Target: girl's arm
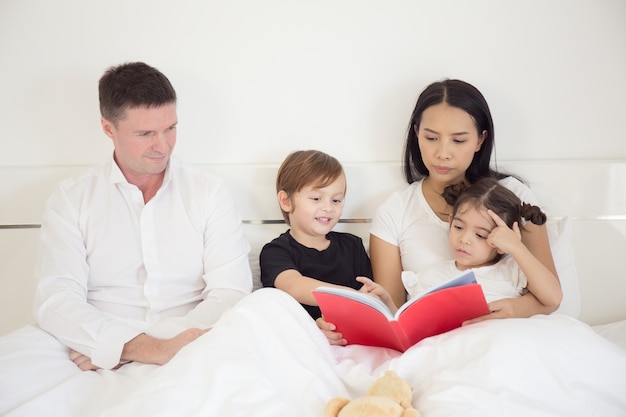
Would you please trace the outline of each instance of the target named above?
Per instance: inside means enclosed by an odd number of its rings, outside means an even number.
[[[402,266],[399,248],[371,234],[369,245],[371,262],[374,281],[382,286],[390,294],[395,305],[400,306],[406,302],[406,292],[401,280]]]
[[[524,243],[522,234],[516,222],[511,230],[496,214],[489,210],[488,212],[497,225],[488,236],[488,242],[502,253],[509,253],[514,259],[527,278],[527,288],[544,307],[550,312],[557,309],[562,299],[562,291],[557,277],[548,242],[545,226],[539,226],[529,223],[525,226],[526,230],[526,241],[541,249],[540,253],[544,255],[544,259],[552,268],[545,265]],[[543,234],[546,239],[541,239]]]

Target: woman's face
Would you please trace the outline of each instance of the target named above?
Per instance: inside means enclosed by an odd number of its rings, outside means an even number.
[[[486,131],[478,133],[475,123],[471,116],[463,110],[445,103],[441,103],[428,108],[423,112],[419,126],[415,126],[418,143],[424,163],[429,172],[429,178],[435,181],[446,185],[459,183],[464,179],[466,171],[487,135]]]

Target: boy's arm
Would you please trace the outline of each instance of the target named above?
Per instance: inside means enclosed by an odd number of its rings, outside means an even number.
[[[312,293],[314,289],[320,286],[325,286],[339,288],[348,288],[352,290],[351,288],[326,282],[313,278],[304,276],[298,271],[294,269],[289,269],[280,273],[276,278],[274,284],[275,287],[284,291],[289,294],[302,304],[314,306],[318,306],[318,304]]]

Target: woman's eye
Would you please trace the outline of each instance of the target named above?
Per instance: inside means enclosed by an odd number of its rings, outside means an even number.
[[[453,142],[457,144],[462,144],[466,142],[466,140],[462,139],[453,139]]]

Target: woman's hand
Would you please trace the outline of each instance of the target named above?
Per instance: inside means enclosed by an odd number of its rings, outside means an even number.
[[[518,317],[516,314],[515,304],[518,299],[514,298],[507,298],[503,299],[497,300],[488,304],[489,310],[490,308],[490,313],[464,322],[462,324],[463,326],[487,320],[494,319],[502,319],[507,318]]]
[[[335,345],[344,346],[347,344],[347,340],[343,338],[343,334],[336,332],[336,328],[334,324],[325,321],[323,317],[321,317],[315,320],[318,327],[324,334],[331,345]]]
[[[464,326],[470,324],[492,319],[517,318],[527,318],[537,314],[551,314],[550,309],[542,305],[532,293],[528,292],[522,296],[514,298],[506,298],[487,303],[491,313],[467,321],[462,324]]]

